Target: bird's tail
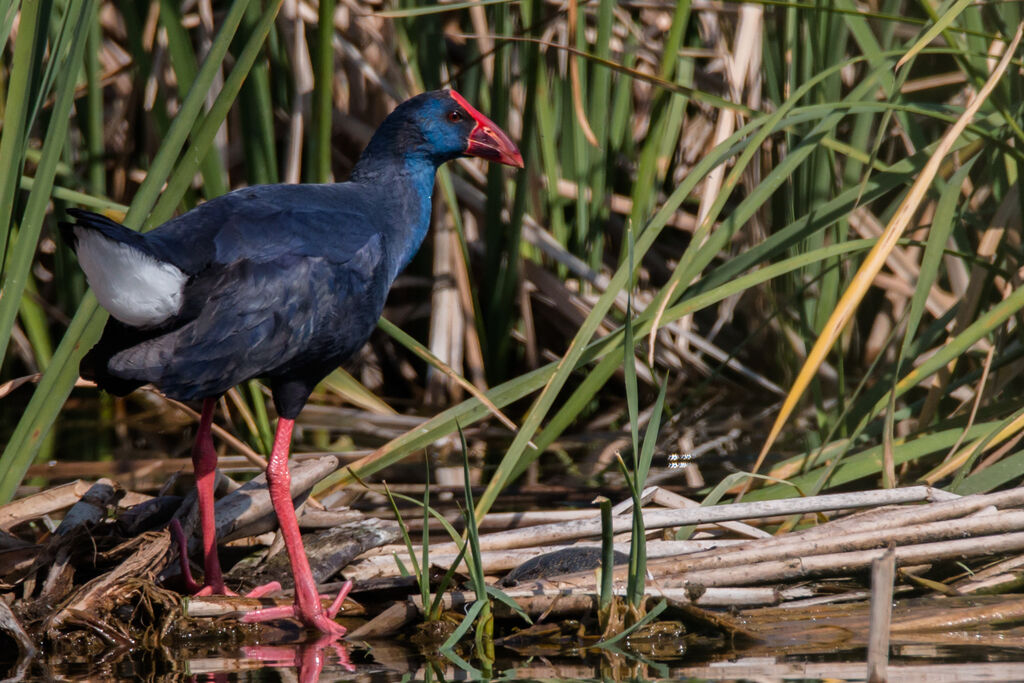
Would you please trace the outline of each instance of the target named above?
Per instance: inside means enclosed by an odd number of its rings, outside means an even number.
[[[117,395],[126,395],[146,382],[113,375],[109,366],[112,356],[162,333],[160,325],[175,315],[180,306],[182,286],[186,278],[180,270],[156,257],[142,235],[100,214],[80,209],[68,209],[73,221],[58,223],[62,237],[78,254],[80,263],[100,304],[112,314],[99,341],[84,357],[79,365],[82,377],[96,382],[102,389]]]
[[[68,212],[75,220],[60,226],[63,236],[75,250],[82,268],[101,305],[121,322],[134,327],[152,327],[162,325],[179,312],[183,302],[183,290],[188,277],[179,267],[162,259],[147,242],[145,236],[129,229],[102,215],[87,211],[73,209]]]
[[[75,228],[82,228],[92,231],[97,231],[113,241],[127,244],[144,251],[148,251],[141,234],[126,227],[104,215],[87,210],[71,208],[66,211],[74,220],[72,222],[62,221],[58,223],[62,239],[77,252],[79,243],[79,235],[76,235]]]

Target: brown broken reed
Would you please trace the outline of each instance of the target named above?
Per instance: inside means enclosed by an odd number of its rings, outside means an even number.
[[[1013,571],[1024,566],[1024,555],[1018,555],[980,570],[958,582],[954,583],[952,587],[960,594],[1006,592],[1005,589],[1013,588],[1019,586],[1022,581],[1021,573]]]
[[[105,613],[111,604],[117,604],[126,593],[126,584],[144,582],[150,586],[170,547],[170,535],[166,532],[148,532],[127,542],[137,546],[137,550],[114,569],[99,576],[80,587],[61,607],[47,618],[45,628],[46,632],[58,633],[65,622],[79,620],[84,616]]]
[[[889,656],[890,628],[892,613],[892,603],[896,563],[894,549],[891,545],[883,555],[874,561],[872,567],[869,634],[867,655],[868,679],[871,683],[882,683],[887,680],[887,669]]]

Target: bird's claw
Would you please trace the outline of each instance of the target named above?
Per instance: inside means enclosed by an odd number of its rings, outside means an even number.
[[[304,609],[297,602],[287,606],[265,608],[249,612],[241,616],[240,621],[247,623],[254,623],[286,618],[296,618],[308,626],[316,629],[329,636],[340,638],[348,631],[333,620],[340,610],[353,585],[351,581],[346,581],[342,586],[337,596],[328,608],[324,608],[319,602],[310,609]],[[320,599],[329,599],[329,596],[321,595]]]
[[[220,595],[237,597],[239,594],[226,587],[223,581],[207,584],[201,587],[189,577],[185,577],[185,581],[191,593],[196,596],[203,596]],[[257,587],[241,596],[247,598],[260,598],[276,591],[281,590],[282,586],[278,581],[272,581]]]
[[[201,586],[190,577],[186,577],[185,581],[188,592],[197,597],[210,596],[218,595],[235,597],[239,595],[227,587],[223,582],[206,584]]]
[[[256,587],[244,595],[248,598],[259,598],[282,589],[281,583],[275,580]]]

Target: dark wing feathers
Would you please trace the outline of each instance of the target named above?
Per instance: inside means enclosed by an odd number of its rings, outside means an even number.
[[[153,251],[185,272],[195,275],[214,265],[228,266],[237,261],[272,262],[293,256],[322,256],[339,263],[346,261],[384,227],[374,206],[380,202],[363,188],[357,188],[349,184],[328,185],[268,185],[239,189],[202,204],[186,214],[172,219],[145,236]]]
[[[160,328],[141,330],[110,319],[99,343],[83,360],[82,373],[113,393],[124,394],[149,381],[174,398],[187,400],[218,395],[252,377],[314,376],[345,360],[362,346],[379,318],[398,256],[391,253],[384,238],[394,223],[379,209],[388,190],[339,184],[256,186],[235,191],[205,203],[145,234],[136,233],[98,214],[74,210],[70,212],[79,224],[136,247],[160,260],[171,263],[189,275],[180,312]],[[73,230],[62,228],[74,245]]]
[[[323,185],[271,185],[242,188],[209,201],[147,233],[136,232],[103,215],[82,209],[68,209],[75,222],[59,222],[62,238],[71,246],[77,248],[74,226],[93,229],[116,241],[128,244],[191,275],[195,275],[214,265],[229,265],[239,260],[272,261],[293,255],[325,256],[337,262],[344,262],[382,229],[378,208],[379,198],[349,184]]]
[[[107,363],[111,373],[120,378],[157,384],[168,396],[185,400],[215,396],[248,379],[258,375],[280,376],[302,371],[307,357],[336,364],[359,349],[371,332],[383,306],[387,288],[378,281],[385,273],[383,245],[378,235],[343,264],[333,263],[322,257],[291,256],[271,263],[243,261],[196,276],[186,287],[185,296],[197,313],[195,317],[177,328],[114,354]]]

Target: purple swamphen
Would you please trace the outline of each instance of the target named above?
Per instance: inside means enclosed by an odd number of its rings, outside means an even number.
[[[246,616],[251,621],[293,616],[327,634],[342,635],[345,629],[333,621],[347,588],[327,611],[321,605],[302,542],[291,497],[288,461],[293,424],[316,384],[364,345],[380,316],[391,284],[417,251],[428,230],[436,168],[460,156],[473,156],[522,168],[522,156],[506,134],[452,89],[423,93],[399,105],[381,124],[354,168],[349,181],[335,184],[271,185],[242,188],[209,201],[147,233],[139,234],[99,214],[70,209],[75,222],[60,224],[65,238],[73,247],[98,301],[111,315],[98,344],[82,359],[81,374],[112,393],[123,395],[148,382],[176,400],[204,400],[193,453],[206,571],[202,593],[227,594],[216,550],[212,491],[217,458],[210,431],[216,400],[230,388],[253,377],[268,379],[279,418],[267,472],[268,487],[292,565],[296,602],[289,608],[263,610]]]

